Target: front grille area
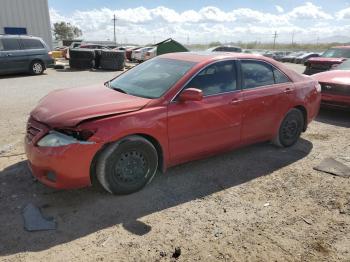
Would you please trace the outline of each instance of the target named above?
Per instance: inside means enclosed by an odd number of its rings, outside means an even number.
[[[30,143],[40,134],[42,134],[47,131],[45,130],[47,129],[45,125],[37,121],[32,117],[31,116],[28,120],[27,124],[26,133],[26,138],[28,143]]]
[[[338,95],[350,96],[350,85],[343,85],[335,84],[321,83],[322,93],[324,93]]]

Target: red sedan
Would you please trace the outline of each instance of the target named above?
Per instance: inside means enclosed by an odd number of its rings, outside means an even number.
[[[322,89],[322,99],[321,104],[327,107],[350,109],[350,60],[344,62],[333,70],[322,73],[316,74],[313,77],[318,80],[321,85]]]
[[[59,90],[51,93],[40,101],[39,105],[32,111],[28,122],[25,146],[30,168],[35,176],[46,185],[63,189],[84,187],[90,185],[94,176],[108,192],[119,194],[125,194],[135,192],[150,182],[158,170],[164,171],[171,166],[257,142],[273,140],[279,146],[288,147],[296,143],[301,133],[318,113],[321,98],[319,85],[317,81],[290,70],[278,62],[262,56],[246,54],[226,53],[197,54],[193,53],[173,53],[157,57],[139,65],[103,85]]]

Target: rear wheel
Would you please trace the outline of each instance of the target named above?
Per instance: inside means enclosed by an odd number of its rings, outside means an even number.
[[[129,194],[138,191],[151,181],[156,173],[158,165],[158,156],[157,151],[151,142],[139,136],[130,136],[110,145],[103,151],[98,160],[96,168],[96,174],[99,181],[104,188],[111,193],[116,194]]]
[[[280,126],[277,137],[272,142],[278,146],[284,147],[288,147],[294,145],[298,140],[299,139],[303,129],[304,119],[302,112],[299,110],[294,108],[289,111],[283,120]]]
[[[45,70],[44,65],[41,61],[33,61],[30,66],[30,73],[33,75],[39,75],[43,74],[44,70]]]

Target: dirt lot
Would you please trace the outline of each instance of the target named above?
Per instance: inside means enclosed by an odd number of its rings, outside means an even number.
[[[268,143],[263,143],[210,158],[185,164],[171,169],[164,175],[160,175],[142,191],[128,196],[112,196],[97,188],[90,188],[72,191],[59,191],[48,188],[32,180],[26,165],[22,147],[26,119],[30,110],[42,96],[57,88],[99,83],[111,78],[116,73],[106,72],[57,72],[49,69],[46,75],[37,77],[23,76],[4,77],[0,78],[0,201],[0,261],[163,261],[176,260],[172,257],[175,247],[182,249],[178,261],[350,261],[350,179],[333,176],[312,170],[320,161],[330,156],[350,164],[350,113],[323,110],[296,145],[288,149],[278,149]],[[29,202],[41,207],[43,213],[54,218],[58,225],[57,230],[31,233],[24,231],[21,210]],[[293,65],[300,72],[303,68]]]

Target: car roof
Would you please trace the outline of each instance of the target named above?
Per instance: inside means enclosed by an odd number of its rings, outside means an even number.
[[[293,81],[300,81],[304,80],[308,77],[297,73],[286,66],[284,64],[280,63],[273,59],[257,54],[242,53],[222,52],[179,52],[177,53],[169,53],[158,56],[158,58],[165,58],[177,60],[193,62],[199,64],[208,64],[220,60],[231,59],[235,60],[244,59],[250,59],[259,60],[267,62],[286,73],[291,79]]]
[[[42,38],[28,35],[14,35],[4,34],[0,34],[0,38],[15,38],[20,39],[18,38],[23,39],[35,39],[39,40]]]
[[[160,57],[167,58],[181,60],[189,61],[199,63],[213,60],[213,61],[221,59],[262,59],[267,60],[264,56],[256,54],[243,53],[221,52],[180,52],[176,53],[170,53],[162,55]]]

